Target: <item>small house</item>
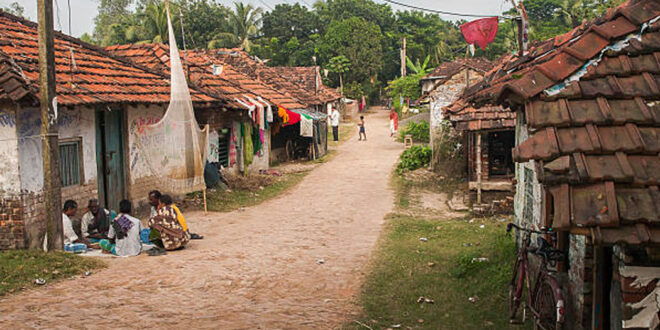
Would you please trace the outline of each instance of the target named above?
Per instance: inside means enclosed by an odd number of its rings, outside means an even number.
[[[658,190],[660,167],[660,8],[660,2],[653,0],[631,0],[599,17],[582,25],[567,33],[539,43],[523,56],[504,63],[502,69],[492,73],[479,91],[468,98],[473,105],[493,103],[516,111],[516,146],[513,151],[516,168],[515,222],[529,228],[552,228],[559,233],[556,248],[566,253],[566,259],[555,267],[567,301],[565,327],[573,329],[655,329],[660,325],[658,301],[660,270],[660,194]]]
[[[169,76],[151,72],[127,60],[113,56],[101,49],[56,31],[54,38],[56,70],[57,127],[59,134],[59,159],[62,200],[72,199],[84,206],[90,198],[98,198],[103,206],[117,210],[120,199],[129,199],[137,206],[146,202],[148,192],[159,181],[136,151],[137,136],[164,113],[170,100]],[[41,247],[46,227],[43,190],[42,147],[40,132],[41,120],[39,102],[38,37],[36,23],[0,11],[0,141],[0,154],[3,160],[0,171],[0,249]],[[217,111],[227,106],[227,102],[210,96],[193,89],[191,95],[195,107],[213,109]]]

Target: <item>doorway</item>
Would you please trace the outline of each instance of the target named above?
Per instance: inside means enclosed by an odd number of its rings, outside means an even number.
[[[123,140],[124,124],[124,111],[120,108],[109,108],[106,110],[97,110],[96,115],[96,153],[98,176],[98,187],[99,203],[109,209],[118,210],[119,202],[126,197],[125,189],[124,168],[124,145]]]
[[[512,150],[515,144],[515,135],[513,130],[509,131],[488,132],[488,143],[489,177],[504,176],[509,176],[514,174],[514,163],[512,159]]]

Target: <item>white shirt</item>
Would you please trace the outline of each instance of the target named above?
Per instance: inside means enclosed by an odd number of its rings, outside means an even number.
[[[115,240],[115,251],[118,256],[134,256],[138,255],[141,251],[142,246],[140,237],[140,233],[142,229],[141,225],[140,220],[129,215],[123,214],[126,218],[128,218],[133,224],[124,238]],[[116,234],[113,226],[110,226],[108,233],[108,238],[115,238]],[[116,219],[117,219],[123,215],[119,214]]]
[[[64,242],[65,245],[74,243],[78,238],[73,228],[73,227],[72,223],[70,219],[67,215],[63,213],[62,215]]]
[[[331,114],[330,117],[330,122],[331,126],[339,126],[340,115],[338,111],[335,109],[334,109]]]

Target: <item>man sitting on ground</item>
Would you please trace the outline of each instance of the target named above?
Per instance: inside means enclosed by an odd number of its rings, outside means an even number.
[[[73,228],[73,225],[70,217],[74,217],[77,212],[77,208],[78,206],[76,202],[72,200],[68,200],[64,203],[62,216],[63,232],[63,237],[65,249],[68,245],[70,247],[75,244],[80,244],[89,245],[87,241],[78,237]],[[73,251],[75,249],[70,249]]]
[[[176,214],[176,217],[183,229],[185,231],[189,234],[191,239],[203,239],[203,236],[199,235],[195,233],[190,233],[187,223],[182,213],[178,207],[173,203],[170,203]],[[151,209],[150,218],[156,215],[156,213],[162,194],[158,190],[154,190],[149,193],[148,198],[150,206],[151,204]]]
[[[81,233],[83,237],[92,241],[93,242],[97,242],[101,239],[106,238],[110,227],[110,221],[112,218],[111,212],[104,208],[100,207],[97,199],[90,199],[88,203],[87,211],[83,216],[81,222]]]
[[[158,208],[154,216],[149,219],[148,224],[150,228],[150,233],[149,240],[159,248],[166,250],[174,250],[185,247],[190,239],[189,233],[183,230],[183,227],[177,219],[177,215],[172,206],[172,198],[168,195],[160,195]],[[158,255],[158,254],[149,250],[150,255]],[[160,249],[151,249],[157,252]]]
[[[141,252],[142,244],[141,246],[140,234],[142,227],[139,219],[135,218],[130,215],[132,207],[130,201],[126,200],[122,200],[119,204],[119,214],[112,222],[108,232],[108,239],[102,239],[99,243],[101,248],[118,256],[136,256]]]

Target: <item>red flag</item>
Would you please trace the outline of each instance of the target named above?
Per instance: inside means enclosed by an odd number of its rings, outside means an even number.
[[[485,50],[486,46],[493,41],[497,33],[498,27],[498,17],[493,17],[489,18],[479,19],[461,25],[460,28],[464,37],[469,44],[476,44],[483,50]]]

